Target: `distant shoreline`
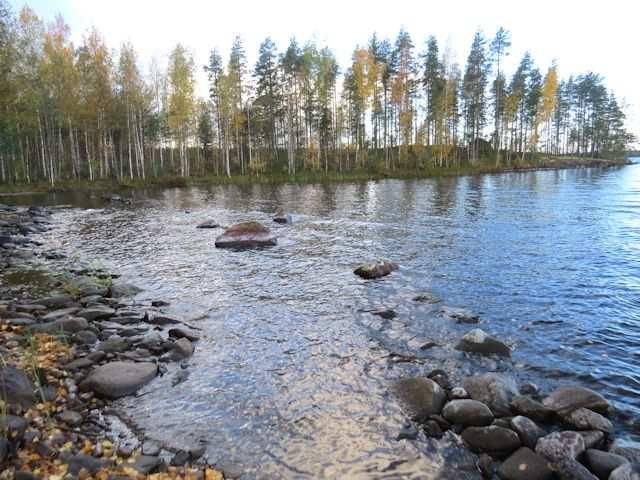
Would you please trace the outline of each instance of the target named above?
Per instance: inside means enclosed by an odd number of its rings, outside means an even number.
[[[609,159],[572,157],[543,157],[535,160],[517,164],[496,166],[492,161],[482,161],[474,165],[383,171],[358,170],[343,172],[310,171],[294,175],[267,173],[259,176],[247,175],[235,175],[230,178],[222,175],[184,177],[174,176],[151,177],[144,180],[137,179],[121,181],[115,180],[80,181],[64,180],[53,186],[47,183],[38,183],[0,184],[0,196],[12,196],[44,193],[77,192],[109,192],[143,188],[173,188],[214,185],[289,184],[335,183],[365,181],[374,181],[386,179],[419,179],[476,175],[584,168],[605,168],[634,164],[630,159],[613,160]]]

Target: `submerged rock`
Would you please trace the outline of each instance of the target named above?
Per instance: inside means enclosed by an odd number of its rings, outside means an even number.
[[[134,393],[141,387],[150,381],[156,376],[158,369],[156,365],[151,363],[138,363],[126,361],[116,361],[101,366],[95,369],[80,385],[81,391],[93,391],[99,395],[113,399],[125,396]]]
[[[249,221],[236,224],[226,229],[223,234],[217,237],[214,244],[218,248],[247,248],[271,246],[275,246],[277,243],[276,237],[272,234],[270,230],[259,223],[254,221]]]
[[[275,215],[273,219],[274,222],[282,224],[291,223],[292,219],[290,215],[285,213],[285,212],[282,208],[278,208],[275,213]]]
[[[414,377],[398,380],[394,386],[395,392],[409,411],[412,417],[417,421],[421,422],[427,420],[430,415],[439,414],[446,400],[446,393],[437,383],[430,379],[422,377]]]
[[[588,388],[574,385],[575,386],[562,386],[558,388],[542,401],[543,405],[561,415],[567,415],[575,410],[583,407],[598,412],[603,413],[608,409],[609,405],[608,401],[600,394]]]
[[[474,324],[479,323],[480,319],[479,316],[474,314],[468,310],[460,308],[447,307],[445,306],[440,309],[441,313],[446,317],[453,320],[457,323],[466,324]]]
[[[455,347],[457,350],[484,355],[489,355],[510,356],[511,352],[510,348],[502,342],[488,335],[487,333],[480,329],[474,329],[463,336]]]
[[[376,263],[372,264],[362,265],[354,270],[354,273],[362,278],[367,279],[374,279],[382,277],[390,274],[394,270],[398,269],[398,265],[392,262],[386,261]]]
[[[222,228],[220,224],[214,220],[209,220],[199,224],[196,228],[203,229],[211,229]]]
[[[110,288],[109,292],[109,296],[113,298],[132,297],[136,295],[142,291],[142,289],[134,285],[125,283],[114,283]]]
[[[420,303],[433,304],[439,303],[441,301],[439,298],[432,294],[428,293],[423,293],[413,297],[413,301]]]

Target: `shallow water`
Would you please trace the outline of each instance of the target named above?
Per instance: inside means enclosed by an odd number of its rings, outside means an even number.
[[[454,377],[488,369],[507,369],[521,380],[533,381],[547,389],[559,383],[577,382],[601,391],[614,405],[620,435],[637,438],[640,411],[640,165],[617,168],[532,172],[409,181],[391,180],[353,184],[222,187],[136,191],[132,206],[106,206],[97,198],[63,195],[1,200],[76,205],[58,212],[56,228],[46,236],[47,244],[97,260],[145,289],[138,299],[164,298],[172,303],[170,310],[201,328],[205,337],[199,342],[186,379],[175,385],[177,365],[142,391],[144,395],[123,402],[128,412],[154,437],[180,447],[206,440],[209,459],[230,467],[234,465],[260,478],[339,477],[433,477],[444,462],[428,441],[395,441],[406,417],[389,388],[393,379],[442,367]],[[451,346],[471,325],[457,325],[439,313],[441,305],[467,308],[483,318],[480,327],[514,345],[513,363],[468,360]],[[249,218],[265,222],[279,235],[278,247],[256,251],[217,250],[213,244],[218,231],[194,228],[208,218],[226,225]],[[351,271],[361,262],[384,258],[399,262],[401,270],[380,281],[361,281]],[[270,215],[279,205],[294,216],[294,224],[282,226],[271,223]],[[411,298],[427,291],[443,300],[439,305],[417,304]],[[387,321],[368,312],[379,307],[395,308],[398,317]],[[416,355],[421,362],[401,362],[393,354]],[[440,345],[422,352],[418,347],[430,340]]]

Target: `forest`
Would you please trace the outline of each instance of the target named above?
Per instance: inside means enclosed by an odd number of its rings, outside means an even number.
[[[72,42],[70,29],[61,16],[48,24],[28,7],[13,13],[5,0],[0,0],[0,183],[58,182],[64,180],[138,180],[167,176],[295,175],[300,172],[401,171],[448,168],[484,163],[504,168],[532,161],[539,155],[611,158],[623,156],[633,138],[626,129],[624,109],[601,75],[590,71],[560,78],[556,62],[541,71],[530,53],[525,53],[514,72],[505,72],[504,64],[511,47],[511,32],[501,27],[491,37],[477,31],[463,66],[456,63],[450,47],[430,35],[416,43],[403,28],[394,40],[372,37],[354,49],[350,65],[339,65],[330,47],[291,39],[288,45],[279,47],[268,37],[259,45],[256,65],[249,65],[241,36],[234,38],[227,60],[214,47],[206,65],[196,65],[191,51],[178,42],[163,62],[156,59],[143,66],[133,45],[126,43],[113,50],[96,28],[86,32],[79,46]],[[199,99],[195,73],[204,67],[208,80],[208,97]]]

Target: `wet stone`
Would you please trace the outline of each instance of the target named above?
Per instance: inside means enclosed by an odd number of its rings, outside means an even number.
[[[454,348],[461,351],[483,355],[511,356],[511,349],[505,344],[499,340],[489,335],[481,329],[474,329],[463,336]]]
[[[502,457],[509,454],[521,446],[521,443],[516,433],[509,429],[495,426],[485,426],[483,427],[468,427],[462,433],[462,437],[473,452],[480,453],[487,453],[494,457]]]
[[[609,407],[608,401],[600,394],[590,389],[579,386],[561,386],[554,391],[542,401],[543,405],[561,415],[566,415],[580,408],[586,408],[603,414]]]
[[[485,426],[490,425],[494,418],[492,413],[486,405],[478,401],[466,399],[460,400],[453,400],[447,403],[444,407],[442,414],[450,423],[466,426]]]
[[[440,413],[446,400],[446,393],[437,383],[430,379],[422,377],[415,377],[398,380],[394,387],[395,392],[405,405],[412,416],[416,421],[423,421],[433,414]]]
[[[499,477],[503,480],[551,480],[553,477],[553,473],[548,464],[545,458],[537,454],[529,448],[523,447],[512,454],[499,468]]]
[[[625,457],[612,453],[594,449],[588,449],[585,454],[585,463],[596,476],[601,480],[607,480],[613,471],[620,466],[629,462]]]

